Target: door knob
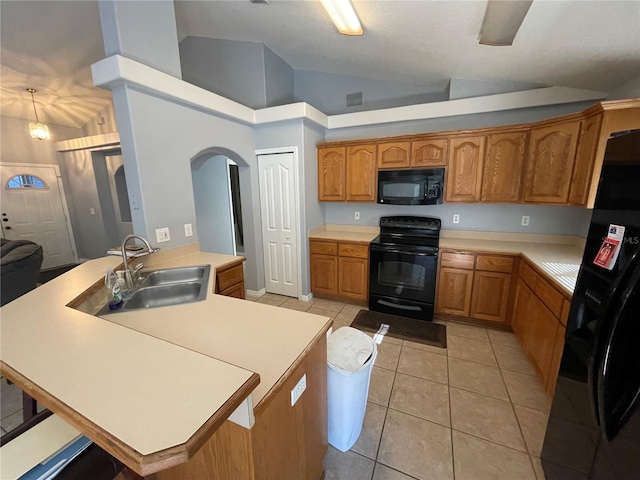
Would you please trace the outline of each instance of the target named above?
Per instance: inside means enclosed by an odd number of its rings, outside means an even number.
[[[286,239],[290,239],[290,236],[286,236]]]

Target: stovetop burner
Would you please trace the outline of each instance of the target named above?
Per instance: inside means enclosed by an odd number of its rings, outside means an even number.
[[[381,217],[380,222],[380,235],[374,239],[370,244],[374,245],[396,247],[423,247],[438,248],[439,244],[439,236],[441,225],[440,219],[428,217],[416,216],[395,216],[391,217]]]

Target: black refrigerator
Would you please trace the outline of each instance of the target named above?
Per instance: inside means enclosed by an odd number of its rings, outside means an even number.
[[[640,131],[617,134],[608,141],[585,250],[571,305],[559,375],[541,457],[547,480],[595,480],[640,479]],[[594,259],[603,252],[603,241],[609,235],[611,225],[625,227],[618,257],[610,270],[594,264]]]

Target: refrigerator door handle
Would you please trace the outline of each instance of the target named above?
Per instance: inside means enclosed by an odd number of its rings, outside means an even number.
[[[595,410],[601,431],[607,440],[612,440],[624,426],[640,402],[640,373],[636,371],[640,365],[640,354],[628,355],[625,349],[628,347],[632,353],[640,348],[632,341],[638,338],[636,333],[640,333],[640,320],[637,316],[637,308],[640,304],[640,261],[630,263],[630,267],[621,275],[620,287],[609,300],[609,304],[603,316],[602,327],[598,333],[598,339],[589,369],[592,392],[595,402]]]

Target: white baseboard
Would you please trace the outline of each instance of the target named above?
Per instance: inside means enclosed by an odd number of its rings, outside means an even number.
[[[310,293],[307,295],[300,295],[299,300],[303,301],[304,302],[309,302],[313,299],[313,295],[314,294]]]
[[[259,298],[266,294],[266,290],[267,289],[263,288],[260,290],[256,291],[248,289],[246,291],[246,296],[249,296],[253,298]]]

